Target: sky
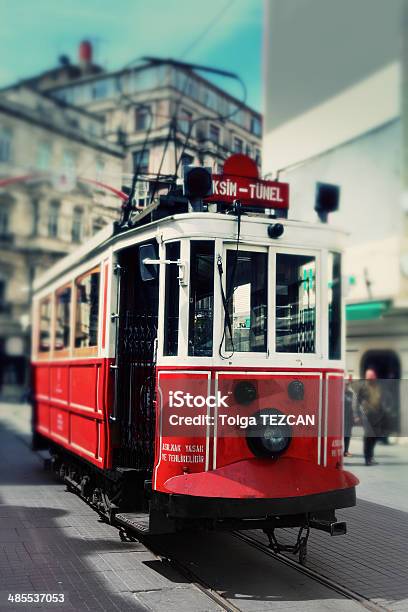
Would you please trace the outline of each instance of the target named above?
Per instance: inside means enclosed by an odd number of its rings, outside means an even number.
[[[247,104],[261,111],[261,59],[263,0],[13,0],[0,0],[0,87],[55,66],[59,56],[65,54],[76,60],[79,42],[85,38],[93,42],[95,60],[109,70],[118,68],[144,55],[175,58],[221,68],[238,73],[247,86]],[[216,82],[238,97],[242,96],[241,89],[233,82],[224,79]]]

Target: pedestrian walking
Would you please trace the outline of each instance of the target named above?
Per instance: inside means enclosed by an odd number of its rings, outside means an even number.
[[[376,372],[371,368],[366,370],[365,375],[365,380],[359,391],[358,398],[358,404],[364,430],[363,448],[364,452],[365,464],[369,467],[378,463],[374,459],[374,449],[378,438],[382,436],[384,413],[382,402],[382,395],[381,388],[378,382]]]

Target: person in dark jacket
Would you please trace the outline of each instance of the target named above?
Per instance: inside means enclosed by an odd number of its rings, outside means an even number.
[[[382,436],[384,413],[382,402],[382,395],[381,388],[378,382],[376,372],[371,368],[366,370],[365,375],[365,380],[359,391],[358,398],[358,403],[364,430],[364,442],[363,446],[364,452],[365,462],[367,466],[375,465],[378,463],[374,459],[374,449],[378,438]]]

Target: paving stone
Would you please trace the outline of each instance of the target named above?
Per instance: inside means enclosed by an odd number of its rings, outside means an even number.
[[[181,611],[208,612],[219,611],[223,609],[215,602],[210,599],[199,590],[193,587],[178,587],[180,588],[163,589],[138,593],[138,597],[141,602],[146,604],[150,609],[156,612],[183,612]]]
[[[14,421],[0,405],[0,610],[10,610],[4,596],[9,592],[64,592],[67,601],[58,610],[74,611],[91,610],[124,611],[128,610],[209,611],[220,609],[214,602],[186,580],[170,565],[159,560],[139,542],[120,542],[117,529],[98,520],[97,514],[75,495],[66,492],[65,487],[55,481],[50,473],[44,472],[37,456],[28,449],[27,438],[16,437],[16,429],[27,426],[23,417]],[[344,537],[333,538],[321,532],[314,532],[310,541],[308,563],[311,568],[391,610],[408,610],[408,557],[405,544],[408,538],[408,514],[400,503],[398,510],[361,499],[357,507],[338,512],[338,519],[348,521],[349,534]],[[269,610],[324,611],[356,611],[362,607],[354,601],[348,600],[310,579],[246,546],[228,534],[199,534],[193,538],[177,536],[166,541],[166,546],[173,542],[175,554],[190,565],[193,572],[220,590],[234,605],[249,612]],[[282,541],[293,541],[293,533],[283,530]],[[29,610],[53,610],[49,605],[30,606]],[[255,535],[263,541],[264,534],[257,531]]]

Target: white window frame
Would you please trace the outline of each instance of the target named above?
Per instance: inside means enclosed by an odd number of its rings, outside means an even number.
[[[234,351],[233,355],[231,359],[237,358],[246,359],[250,356],[251,359],[266,359],[270,355],[269,340],[270,312],[269,300],[270,298],[270,273],[268,268],[267,283],[267,336],[266,351],[259,352],[253,351]],[[231,241],[224,241],[222,258],[223,268],[223,280],[222,278],[224,292],[226,296],[227,261],[227,251],[236,251],[236,243]],[[248,243],[240,243],[238,251],[260,252],[267,255],[267,264],[269,269],[270,260],[268,256],[269,247],[266,245],[256,245]],[[220,323],[221,333],[218,344],[219,347],[223,331],[223,325],[224,319],[222,299],[220,305],[221,306],[219,319]],[[226,335],[223,341],[222,350],[224,355],[228,355],[229,352],[226,348]],[[213,316],[216,316],[215,311]]]
[[[274,307],[271,319],[271,329],[273,332],[272,349],[269,356],[273,358],[276,362],[283,361],[301,361],[302,365],[306,365],[310,360],[319,362],[326,357],[327,353],[323,352],[322,335],[322,312],[324,312],[324,308],[322,308],[322,285],[324,281],[322,273],[322,249],[295,248],[287,247],[270,247],[273,253],[272,267],[269,269],[273,270],[273,276],[270,275],[269,280],[271,289],[274,293]],[[316,264],[315,274],[316,290],[316,306],[315,329],[315,351],[312,353],[306,353],[276,352],[276,313],[275,309],[276,291],[276,257],[278,254],[287,255],[309,256],[315,258]]]

